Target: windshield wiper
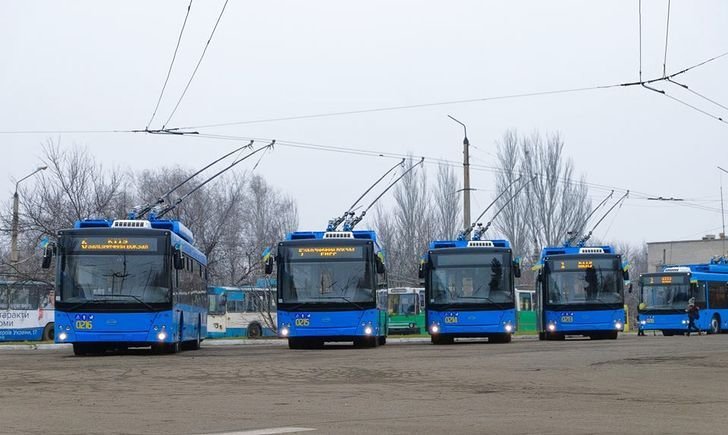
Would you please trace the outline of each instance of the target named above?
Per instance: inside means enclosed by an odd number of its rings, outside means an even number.
[[[359,310],[363,310],[364,308],[360,305],[354,302],[348,298],[343,296],[335,296],[331,297],[320,297],[315,299],[340,299],[346,301],[346,302],[351,304],[358,308]]]
[[[153,307],[138,297],[134,295],[120,294],[113,294],[109,295],[104,295],[107,297],[125,297],[132,298],[142,304],[146,306],[150,311],[154,311],[154,307]]]
[[[499,303],[488,297],[484,296],[460,296],[462,297],[458,297],[458,299],[472,299],[485,300],[498,307],[501,309],[503,309],[502,303]]]

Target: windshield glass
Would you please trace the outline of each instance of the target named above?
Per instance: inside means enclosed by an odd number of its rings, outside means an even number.
[[[500,304],[513,302],[513,292],[511,288],[509,254],[499,253],[468,253],[432,254],[433,267],[431,273],[431,286],[432,290],[431,303],[438,304]]]
[[[164,255],[112,254],[84,254],[80,255],[65,255],[60,281],[61,291],[61,301],[66,302],[85,302],[89,301],[137,304],[142,303],[161,303],[170,302],[170,281],[169,266]]]
[[[691,296],[689,280],[687,276],[663,275],[658,275],[654,276],[643,276],[641,280],[642,288],[642,304],[641,309],[674,309],[683,310],[687,308],[688,302]]]
[[[283,260],[280,268],[281,272],[280,297],[283,303],[318,303],[375,302],[374,279],[370,264],[366,259],[367,246],[346,246],[326,247],[283,247]]]
[[[620,282],[622,275],[621,267],[616,259],[597,259],[581,258],[577,260],[560,260],[550,261],[547,273],[548,295],[548,303],[561,305],[600,304],[612,304],[623,303]]]
[[[389,297],[389,313],[395,315],[412,315],[416,314],[417,307],[416,294],[391,294]]]

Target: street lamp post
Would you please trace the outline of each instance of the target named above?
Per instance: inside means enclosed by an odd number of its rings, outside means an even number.
[[[464,194],[464,199],[463,203],[464,209],[464,227],[465,229],[469,228],[471,224],[470,220],[471,216],[470,209],[470,190],[469,159],[469,141],[467,135],[467,130],[466,125],[449,114],[448,117],[459,124],[464,128],[463,150],[464,186],[463,190]]]
[[[26,179],[34,175],[40,171],[47,169],[47,166],[40,166],[31,173],[22,178],[16,182],[14,195],[13,196],[13,209],[11,233],[11,256],[10,261],[13,266],[17,264],[18,260],[18,250],[17,245],[19,218],[19,197],[18,192],[19,184]]]

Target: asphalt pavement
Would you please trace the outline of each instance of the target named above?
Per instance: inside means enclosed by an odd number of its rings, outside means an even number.
[[[341,344],[318,350],[290,350],[276,342],[251,345],[204,343],[202,349],[173,355],[153,355],[144,350],[90,357],[74,357],[69,347],[9,348],[0,351],[0,433],[101,433],[264,434],[287,433],[335,434],[344,433],[420,434],[537,433],[557,434],[576,433],[724,433],[728,424],[728,335],[676,337],[626,335],[615,341],[570,340],[552,343],[523,338],[508,344],[473,342],[435,347],[423,340],[398,340],[376,349],[357,349]]]

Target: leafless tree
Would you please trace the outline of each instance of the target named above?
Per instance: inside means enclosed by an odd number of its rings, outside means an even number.
[[[498,172],[496,178],[496,197],[502,192],[507,191],[495,204],[496,210],[504,206],[503,210],[494,223],[495,230],[509,240],[515,255],[520,256],[529,254],[533,249],[529,240],[529,230],[526,210],[529,206],[529,199],[524,191],[520,192],[511,202],[507,203],[524,183],[528,181],[527,177],[523,176],[520,171],[522,164],[521,153],[516,132],[511,130],[506,132],[498,145],[497,158],[502,171]],[[520,177],[520,182],[515,181]]]
[[[432,204],[433,210],[432,216],[435,233],[435,238],[444,240],[454,238],[461,228],[461,216],[460,184],[454,170],[451,166],[441,164],[438,169]]]
[[[61,148],[60,141],[48,140],[43,147],[43,161],[48,167],[47,171],[40,172],[30,185],[21,189],[20,194],[19,233],[19,249],[23,260],[16,266],[11,266],[7,261],[3,261],[4,269],[13,268],[8,272],[24,279],[52,281],[52,277],[40,269],[38,258],[40,254],[39,244],[41,240],[54,238],[60,229],[71,227],[76,220],[92,217],[99,217],[113,215],[125,208],[127,197],[124,193],[124,177],[121,171],[116,168],[108,168],[96,162],[86,147]],[[3,214],[3,226],[10,226],[11,212]]]
[[[433,239],[435,228],[432,212],[431,196],[427,184],[425,168],[408,173],[394,188],[394,207],[386,213],[380,208],[376,214],[374,226],[379,234],[384,247],[387,253],[389,287],[400,285],[414,285],[418,283],[417,272],[420,259],[427,249],[429,242]],[[410,157],[409,164],[415,163]]]

